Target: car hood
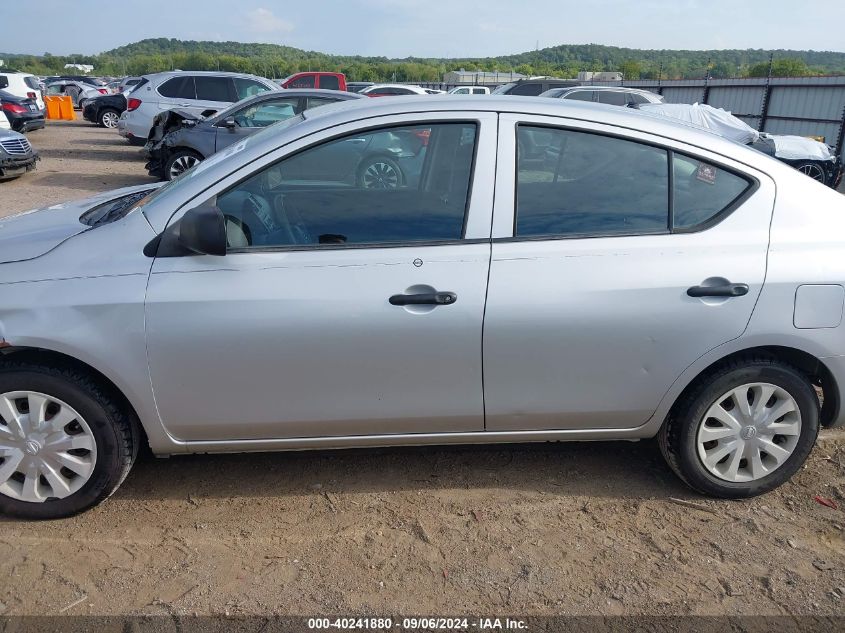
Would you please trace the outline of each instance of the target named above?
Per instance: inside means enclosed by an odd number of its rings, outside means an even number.
[[[0,264],[30,260],[44,255],[75,235],[95,228],[80,222],[80,215],[92,207],[129,194],[158,187],[161,183],[156,183],[119,189],[103,193],[81,200],[23,212],[10,216],[0,218]]]

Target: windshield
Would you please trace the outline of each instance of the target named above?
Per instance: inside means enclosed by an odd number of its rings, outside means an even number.
[[[515,83],[510,83],[497,87],[491,94],[506,94],[510,89],[516,85]]]

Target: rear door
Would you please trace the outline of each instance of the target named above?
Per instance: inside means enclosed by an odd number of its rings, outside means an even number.
[[[194,79],[196,90],[196,101],[190,108],[200,115],[210,110],[215,112],[224,109],[237,100],[233,78],[226,76],[196,75]]]
[[[216,131],[216,152],[225,148],[265,127],[292,117],[300,113],[303,107],[303,99],[299,97],[287,97],[281,96],[276,98],[270,98],[244,107],[237,111],[230,117],[235,119],[236,127],[229,128],[218,124]]]
[[[764,281],[769,227],[775,192],[773,181],[726,158],[626,129],[576,122],[564,127],[560,119],[503,114],[500,123],[492,255],[484,333],[484,360],[486,429],[508,430],[632,428],[645,424],[675,379],[702,354],[743,334]],[[747,293],[731,297],[708,296],[731,284],[744,284]],[[704,296],[689,296],[691,287]]]

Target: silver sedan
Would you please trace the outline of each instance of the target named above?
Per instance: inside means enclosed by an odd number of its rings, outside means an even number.
[[[157,455],[393,445],[657,438],[672,470],[701,493],[734,499],[764,493],[787,481],[807,459],[820,427],[843,424],[842,390],[845,385],[844,261],[845,199],[772,158],[714,135],[624,109],[539,99],[432,97],[345,103],[308,111],[230,146],[165,186],[125,189],[0,220],[0,512],[34,518],[68,517],[109,497],[126,476],[142,443]]]

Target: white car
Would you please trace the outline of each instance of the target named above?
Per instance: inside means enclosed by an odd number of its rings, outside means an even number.
[[[538,96],[570,100],[594,102],[608,105],[633,107],[642,104],[663,104],[663,97],[655,93],[645,90],[633,88],[602,86],[578,86],[576,87],[562,87],[550,89]]]
[[[46,96],[67,96],[71,97],[74,108],[83,109],[86,101],[108,93],[108,90],[105,85],[97,87],[85,82],[71,79],[60,79],[48,83],[45,90]]]
[[[31,74],[19,72],[2,72],[0,75],[0,89],[12,94],[18,97],[35,99],[38,107],[42,112],[46,109],[41,90],[41,84],[37,77]]]
[[[376,84],[360,91],[360,94],[370,97],[400,96],[413,95],[424,95],[441,93],[441,91],[423,88],[416,85],[394,84]]]
[[[174,109],[183,110],[191,114],[205,116],[227,108],[230,104],[269,90],[279,90],[278,86],[268,79],[246,74],[222,72],[174,71],[146,75],[127,93],[127,109],[120,117],[117,127],[119,133],[131,143],[143,146],[153,125],[154,117],[163,111]]]
[[[478,86],[461,86],[450,89],[447,94],[470,95],[486,95],[490,94],[490,90],[488,87]]]

